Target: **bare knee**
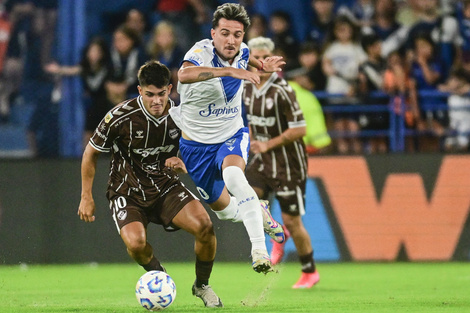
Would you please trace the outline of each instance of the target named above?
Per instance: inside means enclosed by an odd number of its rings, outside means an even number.
[[[198,225],[195,235],[197,240],[203,242],[207,242],[211,240],[215,235],[213,226],[212,222],[209,217],[201,219],[200,218]]]

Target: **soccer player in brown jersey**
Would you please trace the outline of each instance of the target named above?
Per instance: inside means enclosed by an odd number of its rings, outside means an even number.
[[[307,155],[305,146],[302,138],[306,132],[306,124],[292,88],[276,73],[260,73],[260,84],[255,84],[246,80],[243,97],[250,129],[251,143],[250,151],[253,156],[246,170],[247,179],[260,198],[266,197],[272,192],[280,204],[285,231],[286,239],[290,236],[293,240],[299,256],[302,267],[302,275],[293,288],[310,288],[319,281],[319,275],[316,270],[310,237],[302,222],[302,216],[305,212],[304,200],[307,174]],[[271,56],[275,46],[271,39],[262,37],[252,38],[248,43],[251,55],[261,61]],[[271,254],[271,259],[273,264],[280,262],[283,256],[285,242],[279,243],[273,241],[273,250]]]
[[[166,230],[183,229],[195,236],[196,272],[196,279],[192,289],[193,294],[202,299],[206,307],[223,307],[221,300],[208,284],[216,252],[216,239],[212,223],[208,214],[200,202],[180,181],[177,173],[185,172],[185,167],[181,160],[176,157],[179,147],[178,143],[181,133],[169,115],[167,110],[175,104],[168,98],[171,91],[170,72],[167,67],[156,61],[148,61],[139,69],[138,76],[139,85],[138,90],[140,95],[136,98],[125,101],[108,112],[95,131],[83,154],[81,171],[82,179],[82,191],[78,214],[81,220],[88,222],[94,222],[95,203],[93,199],[92,188],[98,156],[102,152],[111,152],[111,166],[107,194],[113,219],[130,256],[147,271],[156,270],[165,271],[147,240],[147,227],[149,223],[161,224]]]

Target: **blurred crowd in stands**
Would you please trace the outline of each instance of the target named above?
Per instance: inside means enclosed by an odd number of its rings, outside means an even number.
[[[308,114],[321,114],[332,139],[332,144],[308,142],[310,153],[336,153],[340,154],[387,153],[389,149],[390,114],[402,115],[404,126],[405,152],[468,152],[470,131],[470,0],[455,1],[451,0],[303,0],[311,18],[306,33],[300,36],[293,31],[293,22],[297,17],[282,10],[275,10],[268,14],[256,10],[256,0],[239,0],[251,15],[251,27],[247,30],[245,41],[258,36],[270,37],[275,41],[277,55],[282,55],[287,63],[281,75],[298,87],[313,93],[323,109]],[[89,42],[83,47],[82,60],[77,64],[61,64],[56,56],[55,33],[59,0],[0,0],[0,126],[16,122],[11,115],[12,106],[23,101],[36,104],[27,125],[31,146],[35,148],[41,140],[49,141],[58,134],[47,132],[60,99],[60,81],[63,76],[80,76],[83,82],[85,114],[84,133],[83,139],[85,144],[95,127],[108,110],[123,100],[136,95],[136,73],[140,65],[148,59],[156,59],[167,65],[173,73],[173,85],[177,83],[177,71],[184,54],[194,42],[210,36],[212,10],[225,1],[209,0],[148,0],[150,10],[131,8],[102,18],[107,26],[89,32]],[[388,108],[384,110],[341,110],[352,106],[364,108],[382,106]],[[43,153],[36,148],[36,155],[53,156],[55,152]],[[174,87],[171,98],[178,103],[178,95]],[[366,136],[361,135],[365,130],[372,131]]]

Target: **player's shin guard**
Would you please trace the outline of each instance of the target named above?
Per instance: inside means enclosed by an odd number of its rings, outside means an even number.
[[[223,178],[228,190],[236,198],[243,222],[252,243],[252,251],[256,249],[261,249],[266,250],[262,215],[260,209],[260,202],[255,192],[248,182],[241,168],[234,166],[230,166],[223,170]]]

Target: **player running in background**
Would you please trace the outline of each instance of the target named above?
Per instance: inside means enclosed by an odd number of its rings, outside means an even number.
[[[273,270],[266,248],[263,230],[263,215],[270,219],[270,214],[262,207],[255,192],[246,179],[244,172],[247,160],[249,147],[249,129],[243,126],[241,100],[244,79],[259,84],[259,74],[247,70],[248,64],[264,71],[273,72],[281,70],[280,66],[284,64],[280,57],[267,58],[262,62],[249,57],[249,49],[242,41],[250,20],[243,6],[233,3],[226,3],[218,7],[214,13],[211,32],[212,40],[206,39],[196,43],[186,54],[178,74],[178,89],[181,99],[181,105],[170,110],[170,114],[182,131],[180,143],[181,156],[192,179],[195,183],[201,196],[221,220],[243,221],[252,245],[253,270],[265,273]],[[272,220],[266,220],[264,229],[281,243],[284,239],[282,227]]]
[[[243,97],[249,123],[251,138],[251,151],[254,155],[247,167],[247,179],[259,197],[266,197],[271,191],[280,204],[285,231],[286,240],[290,236],[294,241],[302,267],[302,275],[293,288],[310,288],[319,281],[319,275],[316,270],[310,237],[302,222],[301,218],[305,211],[304,202],[307,172],[307,155],[305,146],[302,138],[306,132],[306,124],[301,110],[298,104],[293,90],[284,79],[280,78],[276,73],[264,73],[260,75],[261,80],[260,84],[246,82]],[[248,43],[251,55],[255,58],[262,61],[272,56],[274,45],[272,39],[261,37],[251,39]],[[273,264],[280,262],[283,256],[285,242],[281,243],[273,242],[273,249],[271,256]]]
[[[122,239],[130,256],[147,271],[155,270],[166,271],[153,253],[151,245],[147,241],[147,227],[149,223],[161,224],[167,231],[183,229],[195,236],[196,272],[196,280],[192,288],[193,294],[202,299],[206,307],[223,307],[222,302],[208,284],[216,252],[216,239],[211,220],[206,210],[193,194],[180,182],[177,172],[185,172],[184,165],[177,156],[180,131],[168,114],[168,109],[175,104],[168,98],[172,87],[170,83],[170,72],[167,67],[156,61],[149,61],[140,68],[138,74],[140,97],[125,101],[108,112],[95,131],[84,152],[82,160],[82,191],[78,214],[81,220],[88,222],[94,222],[95,203],[93,199],[92,190],[98,156],[102,152],[112,152],[112,157],[107,194],[112,215]]]

